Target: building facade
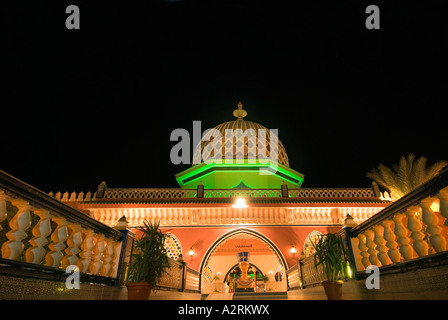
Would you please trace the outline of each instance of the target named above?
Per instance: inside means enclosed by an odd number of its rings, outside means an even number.
[[[320,233],[336,232],[347,223],[358,224],[368,219],[391,203],[384,199],[375,184],[370,188],[301,188],[305,176],[290,167],[286,150],[274,132],[259,124],[245,120],[247,113],[240,102],[234,112],[235,120],[222,123],[204,134],[193,153],[193,166],[175,176],[180,188],[132,188],[108,187],[104,181],[95,193],[61,193],[51,194],[56,198],[109,226],[115,226],[120,218],[125,217],[131,230],[141,225],[144,220],[160,223],[161,228],[168,233],[166,244],[167,254],[174,260],[183,259],[189,267],[200,273],[200,289],[204,292],[232,290],[232,281],[238,268],[236,256],[238,252],[249,252],[251,269],[254,278],[266,280],[257,282],[257,290],[286,291],[285,271],[297,264],[298,259],[311,255],[313,251],[312,243]]]

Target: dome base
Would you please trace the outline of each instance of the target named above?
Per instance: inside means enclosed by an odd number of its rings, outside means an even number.
[[[271,160],[266,162],[253,159],[236,159],[229,161],[225,161],[228,163],[219,163],[221,159],[218,159],[217,164],[211,161],[202,163],[184,171],[176,175],[176,180],[182,188],[196,188],[201,181],[205,189],[231,189],[240,186],[242,182],[247,187],[255,189],[280,189],[283,182],[290,188],[300,188],[304,179],[304,175],[283,165]]]

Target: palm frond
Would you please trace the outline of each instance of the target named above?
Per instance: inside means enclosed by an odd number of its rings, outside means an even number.
[[[426,174],[427,158],[422,156],[414,161],[414,162],[412,170],[411,175],[409,178],[411,182],[412,191],[425,182]]]
[[[433,178],[443,170],[448,164],[448,162],[443,160],[441,160],[439,161],[428,167],[427,167],[425,172],[426,174],[426,179],[427,181]]]
[[[411,153],[406,156],[401,156],[398,164],[395,164],[390,168],[380,163],[377,168],[372,169],[370,172],[366,173],[367,177],[372,179],[379,185],[388,190],[397,199],[405,195],[414,190],[424,183],[436,176],[440,171],[448,165],[448,162],[444,161],[439,161],[427,168],[427,158],[422,156],[418,158],[413,154]]]
[[[414,159],[415,159],[415,155],[411,153],[407,157],[403,156],[401,156],[397,170],[398,181],[400,186],[400,191],[402,197],[404,195],[411,191],[412,186],[409,180],[409,176],[410,176],[412,171]]]

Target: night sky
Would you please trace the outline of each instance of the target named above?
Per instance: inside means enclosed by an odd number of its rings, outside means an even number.
[[[197,1],[97,2],[93,3],[76,1],[28,1],[2,6],[1,118],[0,169],[44,191],[94,191],[103,179],[109,187],[178,187],[174,175],[190,166],[170,163],[170,150],[176,143],[170,141],[170,133],[177,128],[186,128],[191,134],[194,119],[202,121],[203,130],[234,119],[232,113],[240,99],[249,114],[245,119],[279,131],[279,137],[288,152],[290,167],[306,175],[303,187],[369,187],[371,182],[364,174],[381,163],[391,165],[410,152],[428,158],[429,163],[448,158],[447,74],[448,68],[448,25],[443,1],[310,1],[306,4],[296,1]],[[374,3],[380,8],[380,30],[367,30],[365,7]],[[65,8],[71,4],[78,5],[80,10],[80,30],[67,30]]]

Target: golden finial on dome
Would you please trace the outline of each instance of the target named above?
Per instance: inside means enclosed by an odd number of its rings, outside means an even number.
[[[237,105],[238,109],[236,109],[233,111],[233,115],[239,119],[243,119],[247,114],[246,110],[242,109],[243,105],[241,101],[239,101]]]

